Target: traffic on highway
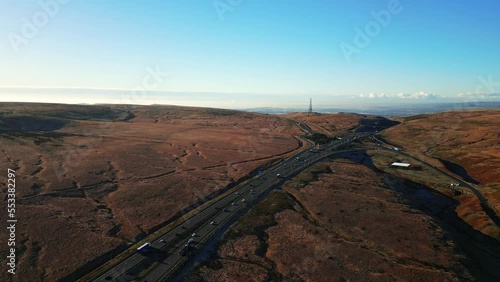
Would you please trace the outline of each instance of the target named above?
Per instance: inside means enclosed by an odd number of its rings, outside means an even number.
[[[179,269],[183,265],[202,248],[215,232],[228,228],[224,223],[238,219],[257,201],[264,195],[288,179],[321,160],[333,154],[340,148],[360,138],[370,135],[370,133],[353,133],[339,140],[335,140],[319,149],[309,148],[298,153],[271,169],[259,175],[249,182],[217,200],[190,218],[186,220],[154,241],[145,243],[137,248],[137,252],[100,276],[96,281],[130,281],[140,277],[140,281],[165,281],[170,279]],[[310,129],[299,124],[306,132]]]

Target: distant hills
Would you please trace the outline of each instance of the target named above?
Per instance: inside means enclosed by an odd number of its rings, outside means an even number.
[[[456,110],[487,109],[495,109],[500,108],[500,102],[473,102],[469,103],[463,102],[461,103],[437,103],[415,104],[390,104],[384,105],[366,104],[357,106],[333,107],[324,107],[318,106],[314,108],[314,112],[325,113],[340,113],[345,112],[372,115],[378,115],[390,117],[404,116],[408,116],[420,114],[428,114],[441,112],[445,111]],[[287,108],[265,107],[255,108],[243,109],[244,111],[248,111],[269,114],[282,114],[294,112],[307,112],[307,108]]]

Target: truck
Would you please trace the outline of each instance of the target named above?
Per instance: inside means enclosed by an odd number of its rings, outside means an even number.
[[[148,241],[147,243],[145,243],[139,247],[137,249],[137,253],[141,253],[148,249],[151,245]]]

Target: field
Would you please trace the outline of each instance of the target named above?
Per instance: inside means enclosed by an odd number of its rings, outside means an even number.
[[[17,230],[18,281],[53,281],[66,276],[84,265],[91,266],[96,259],[105,260],[110,258],[113,252],[143,237],[208,197],[267,163],[286,156],[300,147],[300,141],[293,136],[300,134],[300,130],[288,121],[275,116],[211,109],[158,106],[88,106],[44,104],[9,104],[0,105],[0,151],[2,171],[15,168],[17,181],[17,216],[20,223]],[[6,191],[6,174],[0,176],[2,192]],[[6,254],[6,244],[0,247],[2,257]],[[7,281],[6,274],[2,273],[0,280]]]

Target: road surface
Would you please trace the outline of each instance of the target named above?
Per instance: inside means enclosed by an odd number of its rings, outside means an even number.
[[[194,252],[202,247],[205,242],[209,240],[212,234],[224,227],[224,223],[229,220],[234,220],[242,216],[242,212],[237,212],[254,204],[260,196],[292,176],[300,172],[321,160],[333,154],[340,148],[358,139],[369,135],[369,133],[353,133],[340,140],[336,140],[320,149],[308,149],[298,153],[285,161],[229,194],[221,198],[163,235],[151,243],[151,247],[142,253],[136,253],[99,277],[96,281],[166,281],[190,258],[189,254],[180,254],[180,250],[192,239],[188,249]]]

